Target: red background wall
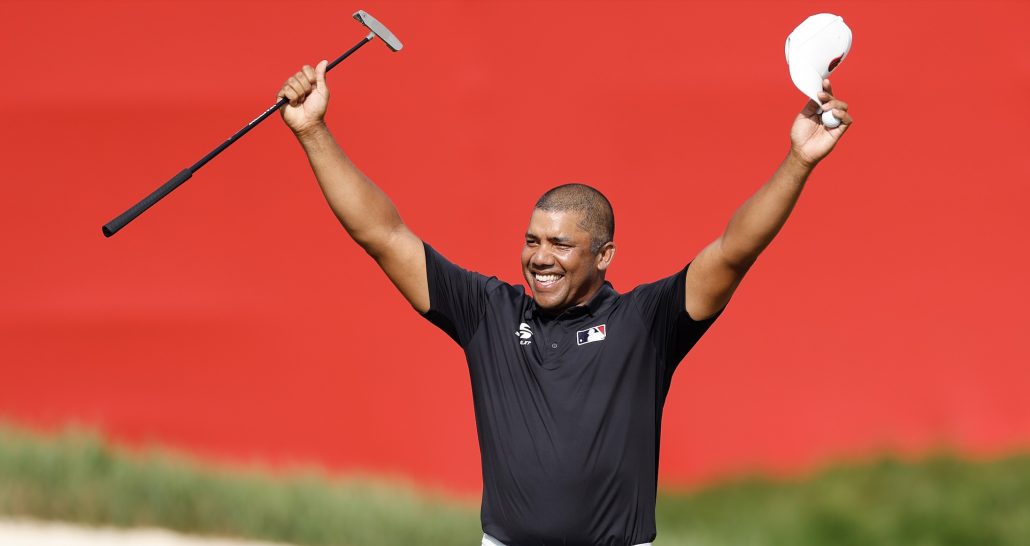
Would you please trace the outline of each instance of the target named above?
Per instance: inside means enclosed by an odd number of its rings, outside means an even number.
[[[330,75],[330,125],[353,158],[390,194],[414,230],[462,265],[520,283],[518,253],[533,199],[552,185],[576,180],[599,186],[616,205],[619,253],[610,278],[622,291],[678,269],[719,232],[737,206],[767,178],[787,150],[789,124],[805,101],[789,82],[782,48],[785,37],[805,16],[822,10],[842,14],[855,33],[854,48],[833,80],[857,121],[836,152],[818,169],[786,229],[754,268],[725,314],[678,371],[664,425],[661,483],[683,486],[742,470],[798,472],[829,460],[892,450],[915,455],[944,445],[982,456],[1025,447],[1030,440],[1030,355],[1025,340],[1029,160],[1026,154],[1030,65],[1026,2],[873,3],[673,2],[338,2],[7,2],[0,25],[3,182],[0,188],[0,417],[48,428],[72,421],[94,424],[128,445],[156,442],[227,460],[315,461],[342,472],[385,472],[465,494],[479,491],[479,466],[467,373],[458,347],[415,314],[336,223],[318,191],[299,147],[279,119],[271,119],[198,173],[196,177],[111,240],[101,237],[100,226],[210,149],[269,105],[282,81],[302,64],[333,57],[364,35],[349,13],[364,7],[407,43],[399,54],[372,43]]]

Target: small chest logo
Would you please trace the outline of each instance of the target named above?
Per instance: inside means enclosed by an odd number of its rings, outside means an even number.
[[[596,326],[583,330],[577,331],[577,344],[582,345],[598,341],[602,341],[606,339],[606,324]]]
[[[520,323],[519,329],[514,333],[520,340],[520,345],[528,345],[532,343],[531,339],[533,334],[528,324],[524,323]]]

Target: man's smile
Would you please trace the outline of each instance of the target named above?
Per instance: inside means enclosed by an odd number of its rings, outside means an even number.
[[[547,288],[554,285],[565,276],[555,273],[544,274],[542,273],[533,273],[535,284],[543,288]]]

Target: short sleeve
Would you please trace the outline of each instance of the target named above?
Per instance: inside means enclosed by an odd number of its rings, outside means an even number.
[[[679,363],[721,314],[721,310],[711,317],[698,321],[691,318],[685,308],[685,285],[689,263],[684,269],[673,275],[648,284],[642,285],[633,290],[630,295],[640,311],[644,325],[650,331],[652,340],[658,351],[665,369],[666,375],[670,376]]]
[[[441,329],[464,348],[476,332],[486,310],[488,292],[496,285],[501,283],[494,277],[489,277],[463,269],[448,260],[428,244],[424,243],[427,277],[430,300],[430,309],[421,315]]]

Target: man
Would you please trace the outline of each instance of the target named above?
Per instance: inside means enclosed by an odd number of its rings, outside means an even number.
[[[832,97],[829,81],[824,81],[823,106],[842,122],[830,131],[819,123],[819,106],[810,101],[791,126],[791,150],[769,181],[736,211],[724,232],[676,274],[620,295],[603,279],[615,255],[613,210],[605,197],[591,187],[575,184],[560,186],[543,195],[532,212],[521,259],[524,275],[532,293],[453,265],[409,230],[386,195],[360,172],[337,145],[323,120],[329,99],[324,60],[315,67],[306,66],[287,81],[277,95],[289,99],[281,114],[303,147],[327,201],[350,236],[369,253],[412,306],[461,345],[468,360],[483,469],[483,545],[543,545],[626,546],[648,544],[656,537],[655,514],[659,436],[663,406],[675,367],[721,312],[746,272],[784,224],[814,166],[829,153],[852,122],[846,104]]]

